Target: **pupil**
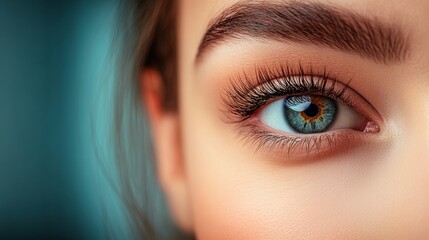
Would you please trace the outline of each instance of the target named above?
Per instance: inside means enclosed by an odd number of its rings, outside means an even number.
[[[319,112],[319,109],[317,105],[313,104],[311,104],[304,112],[308,117],[312,117],[316,116]]]

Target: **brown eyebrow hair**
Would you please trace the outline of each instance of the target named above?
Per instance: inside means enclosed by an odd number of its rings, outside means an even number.
[[[198,50],[197,63],[201,58],[203,53],[220,42],[230,39],[239,39],[246,36],[283,41],[289,41],[328,47],[343,51],[351,52],[363,57],[371,59],[379,63],[396,63],[404,61],[409,54],[410,48],[409,38],[398,25],[391,23],[384,23],[374,18],[369,18],[339,7],[313,2],[309,3],[295,2],[266,3],[258,1],[244,1],[231,6],[210,22],[208,29],[202,40]]]

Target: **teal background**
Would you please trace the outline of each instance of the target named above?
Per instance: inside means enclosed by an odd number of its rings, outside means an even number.
[[[105,63],[110,44],[115,12],[115,4],[114,0],[94,1],[75,0],[69,1],[30,0],[8,1],[0,0],[0,239],[105,239],[103,223],[106,219],[102,210],[99,196],[112,194],[100,186],[107,184],[100,180],[100,173],[92,144],[91,121],[96,103],[96,96],[105,71]],[[120,215],[120,210],[113,196],[105,198],[108,212],[118,212],[113,225],[120,226],[123,222]]]

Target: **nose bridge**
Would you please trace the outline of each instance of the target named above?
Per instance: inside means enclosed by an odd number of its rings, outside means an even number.
[[[429,236],[429,225],[427,225],[429,221],[429,93],[429,89],[425,88],[420,85],[419,87],[411,87],[402,93],[405,94],[398,100],[407,106],[397,110],[402,119],[398,124],[400,130],[395,140],[394,154],[391,162],[394,167],[395,180],[392,181],[397,189],[397,194],[398,208],[408,213],[410,217],[414,218],[413,222],[414,226],[418,226],[415,231],[419,237],[414,239],[428,239],[420,236]]]
[[[407,125],[410,125],[404,127],[405,131],[404,133],[407,142],[405,143],[407,151],[406,155],[410,156],[410,158],[415,159],[412,161],[417,161],[415,166],[420,166],[424,172],[427,178],[427,182],[429,183],[429,90],[429,86],[427,85],[425,86],[416,87],[416,88],[409,97],[411,99],[408,105],[410,109],[408,118],[409,120]]]
[[[419,99],[420,104],[415,105],[416,111],[419,107],[420,109],[413,117],[413,124],[412,131],[409,135],[409,146],[412,150],[417,161],[421,161],[423,167],[425,167],[425,171],[427,174],[428,179],[427,180],[429,184],[429,94],[424,93]]]
[[[409,108],[406,119],[409,119],[403,123],[407,126],[403,126],[403,139],[401,141],[404,147],[400,149],[402,157],[402,173],[409,178],[407,182],[409,193],[420,206],[419,207],[422,215],[429,221],[429,89],[429,85],[415,85],[413,89],[409,89],[406,93],[410,99],[407,104]]]
[[[398,93],[396,101],[397,107],[393,114],[395,115],[395,124],[398,130],[394,137],[395,146],[393,147],[394,151],[393,158],[400,160],[396,164],[397,173],[403,177],[408,184],[413,185],[421,191],[426,191],[429,199],[429,85],[421,84],[410,84]],[[413,79],[413,82],[421,82],[422,79]]]
[[[429,165],[429,84],[424,84],[420,90],[415,94],[419,96],[413,96],[413,98],[416,97],[417,103],[415,107],[418,112],[415,116],[413,131],[412,137],[415,138],[412,142],[415,142],[420,152],[419,152],[428,165]]]

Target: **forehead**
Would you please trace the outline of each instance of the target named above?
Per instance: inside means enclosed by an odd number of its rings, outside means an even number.
[[[183,49],[182,45],[183,46],[193,46],[192,50],[195,55],[197,52],[197,48],[203,36],[206,31],[211,19],[215,18],[222,10],[240,1],[236,0],[179,0],[179,11],[178,15],[179,21],[178,27],[179,41],[179,49]]]

